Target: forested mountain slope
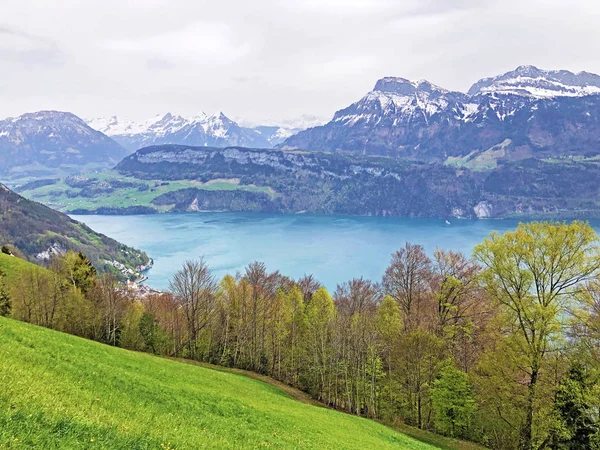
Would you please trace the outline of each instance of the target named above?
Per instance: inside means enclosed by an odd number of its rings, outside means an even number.
[[[149,259],[146,254],[137,250],[126,246],[104,235],[95,232],[85,225],[70,218],[66,215],[36,202],[28,200],[13,192],[4,185],[0,184],[0,245],[8,245],[16,247],[28,260],[41,264],[49,262],[53,256],[64,254],[69,250],[80,251],[88,257],[99,271],[111,271],[119,273],[123,277],[132,277],[139,276],[138,266],[149,264]],[[129,269],[128,273],[123,273],[112,266],[122,264],[125,268]]]
[[[596,160],[526,160],[502,164],[488,170],[476,170],[472,165],[483,161],[461,161],[461,165],[447,165],[413,162],[381,157],[371,157],[349,154],[232,148],[223,149],[180,146],[155,146],[140,150],[125,159],[115,167],[122,175],[151,180],[194,180],[204,183],[214,180],[236,180],[240,186],[256,186],[270,189],[265,192],[244,190],[210,191],[201,185],[157,195],[149,205],[162,211],[209,210],[299,212],[418,217],[598,217],[600,213],[598,202],[600,185],[600,166]]]

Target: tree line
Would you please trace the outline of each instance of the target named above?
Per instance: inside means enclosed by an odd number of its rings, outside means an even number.
[[[204,259],[186,261],[174,275],[168,292],[136,299],[109,275],[100,276],[82,253],[69,253],[55,260],[49,270],[38,268],[27,269],[9,283],[0,276],[0,314],[125,348],[250,370],[265,374],[303,390],[332,408],[390,423],[403,423],[451,436],[475,441],[494,449],[599,449],[600,441],[600,240],[586,222],[520,224],[515,231],[492,235],[476,247],[471,258],[454,251],[436,250],[430,257],[422,246],[408,243],[394,254],[379,284],[360,277],[341,284],[330,294],[311,274],[295,280],[276,272],[269,272],[263,263],[253,262],[242,272],[217,280]]]

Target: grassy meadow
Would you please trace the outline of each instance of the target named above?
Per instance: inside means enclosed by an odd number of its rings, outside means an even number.
[[[423,450],[437,448],[416,440],[378,423],[298,401],[276,387],[248,377],[116,348],[35,326],[0,317],[0,449],[51,448],[69,449],[95,448],[160,449],[231,448],[408,449]]]
[[[115,171],[105,171],[82,175],[81,178],[86,179],[91,183],[102,186],[103,182],[110,186],[114,183],[115,187],[92,194],[79,187],[70,186],[64,179],[57,180],[52,184],[25,190],[20,193],[25,197],[45,204],[59,211],[66,212],[78,209],[94,210],[100,207],[124,208],[135,206],[152,206],[151,202],[159,195],[183,189],[190,188],[225,191],[232,190],[244,190],[254,192],[264,192],[272,196],[276,195],[271,188],[248,185],[241,185],[239,179],[230,179],[212,180],[205,183],[193,180],[178,180],[165,182],[160,180],[144,180],[122,175]],[[121,186],[115,183],[129,183],[129,186]],[[160,206],[154,209],[161,210]]]

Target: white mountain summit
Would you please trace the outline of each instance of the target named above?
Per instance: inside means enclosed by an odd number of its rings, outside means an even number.
[[[497,76],[482,79],[475,83],[468,91],[468,95],[485,94],[509,94],[537,98],[568,97],[577,97],[600,93],[600,76],[589,72],[581,72],[575,73],[565,70],[545,70],[529,65],[518,66],[515,70]]]
[[[281,142],[297,131],[277,126],[242,127],[236,122],[230,119],[222,113],[211,115],[202,112],[197,115],[189,117],[169,113],[141,121],[124,120],[114,116],[107,118],[94,118],[86,120],[89,126],[111,137],[128,149],[135,150],[146,146],[164,144],[176,144],[200,146],[237,146],[269,148]]]
[[[519,66],[515,70],[496,76],[479,80],[465,93],[447,90],[425,80],[413,81],[398,77],[386,77],[377,81],[374,88],[354,103],[336,112],[332,120],[326,124],[296,133],[278,146],[284,149],[306,149],[326,151],[346,151],[432,161],[452,162],[454,158],[473,157],[490,149],[496,157],[506,160],[541,156],[562,156],[595,154],[600,133],[600,76],[586,72],[575,73],[565,70],[545,70],[530,66]]]

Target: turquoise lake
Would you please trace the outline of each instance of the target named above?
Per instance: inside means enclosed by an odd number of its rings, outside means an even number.
[[[154,268],[149,271],[147,285],[159,289],[166,289],[173,274],[185,260],[204,256],[217,276],[242,271],[247,264],[256,260],[265,262],[269,271],[277,271],[294,278],[311,273],[331,291],[337,284],[361,276],[379,282],[393,252],[408,242],[422,244],[430,255],[437,248],[459,250],[470,255],[474,246],[495,230],[501,232],[515,228],[519,222],[508,220],[452,220],[450,225],[439,219],[412,219],[385,217],[327,216],[309,215],[285,215],[254,213],[178,213],[172,214],[121,216],[72,216],[93,229],[128,245],[141,249],[154,259]]]

